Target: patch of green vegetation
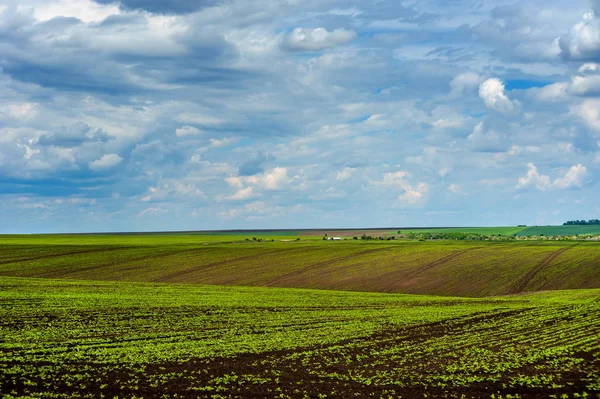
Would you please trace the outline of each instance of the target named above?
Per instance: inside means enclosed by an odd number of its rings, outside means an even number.
[[[162,284],[14,278],[1,277],[0,286],[0,393],[4,397],[329,397],[429,395],[434,397],[524,395],[542,392],[546,395],[591,395],[600,391],[600,324],[600,290],[561,291],[506,297],[476,299],[309,290],[177,285]]]
[[[570,236],[584,234],[600,234],[600,225],[564,225],[562,226],[534,226],[526,228],[516,234],[519,236]]]
[[[502,235],[512,235],[517,234],[528,227],[504,226],[502,227],[459,227],[437,228],[402,229],[389,233],[398,235],[399,230],[401,234],[410,233],[459,233],[476,234],[488,236],[501,234]]]

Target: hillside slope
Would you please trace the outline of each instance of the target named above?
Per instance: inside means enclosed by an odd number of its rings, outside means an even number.
[[[182,238],[183,243],[151,241],[145,246],[143,238],[131,241],[108,238],[101,244],[96,238],[92,246],[82,237],[79,245],[46,244],[42,241],[0,243],[0,276],[31,277],[227,285],[326,289],[481,297],[544,290],[588,288],[600,288],[600,245],[595,243],[555,242],[536,243],[524,242],[497,243],[411,242],[363,242],[354,240],[338,242],[293,242],[191,243]]]

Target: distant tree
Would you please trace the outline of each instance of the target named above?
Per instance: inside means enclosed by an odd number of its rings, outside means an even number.
[[[591,219],[589,220],[574,220],[563,223],[563,225],[600,225],[600,220],[598,219]]]

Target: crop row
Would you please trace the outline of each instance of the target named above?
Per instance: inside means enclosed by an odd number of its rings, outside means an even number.
[[[0,394],[5,396],[64,397],[317,397],[322,394],[331,397],[424,397],[500,397],[562,397],[598,397],[600,376],[600,290],[561,291],[505,297],[475,299],[305,290],[32,279],[0,277]]]
[[[264,242],[206,243],[190,244],[184,236],[178,245],[158,244],[150,237],[146,245],[141,245],[144,241],[140,237],[136,245],[90,245],[18,244],[18,241],[0,246],[0,276],[98,280],[138,281],[155,282],[324,289],[481,297],[553,289],[600,288],[600,271],[596,261],[600,256],[600,247],[594,243],[467,243],[435,242],[431,243],[349,242],[314,241],[310,242]]]

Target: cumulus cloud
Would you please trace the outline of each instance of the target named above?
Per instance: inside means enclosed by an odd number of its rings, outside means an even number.
[[[225,198],[232,200],[244,200],[259,195],[259,191],[262,190],[273,191],[285,188],[291,180],[287,173],[287,168],[277,167],[269,171],[249,176],[230,176],[225,178],[225,182],[230,186],[237,189],[236,193]]]
[[[259,181],[263,185],[265,189],[270,190],[276,190],[281,188],[285,184],[289,181],[286,168],[277,167],[267,173],[265,173]]]
[[[536,166],[532,163],[528,163],[528,171],[526,175],[518,179],[518,183],[516,187],[519,189],[528,188],[534,188],[541,191],[552,190],[563,190],[581,187],[584,183],[584,179],[587,174],[587,168],[581,164],[571,166],[564,176],[555,178],[553,182],[548,175],[540,174]]]
[[[600,94],[600,65],[595,63],[585,63],[580,66],[578,70],[578,74],[574,74],[568,82],[558,82],[550,84],[540,88],[534,88],[533,91],[537,99],[542,101],[563,100],[568,96],[590,96]]]
[[[396,205],[402,207],[411,207],[422,206],[427,199],[427,195],[429,190],[429,186],[423,182],[412,184],[408,181],[411,175],[406,171],[398,171],[384,174],[383,179],[378,183],[384,186],[391,186],[402,191],[396,198]]]
[[[122,162],[123,158],[117,154],[105,154],[100,158],[96,160],[89,163],[90,169],[98,171],[104,170],[112,168],[116,166]]]
[[[571,27],[568,33],[560,37],[559,43],[562,57],[569,60],[590,61],[596,61],[600,60],[600,21],[598,13],[588,13],[583,16],[581,21]]]
[[[324,28],[309,28],[297,27],[285,37],[282,43],[282,47],[287,50],[294,51],[319,51],[340,46],[354,40],[357,36],[354,31],[340,28],[332,31],[328,31]]]
[[[474,72],[466,72],[455,76],[452,80],[450,84],[451,89],[450,96],[453,97],[459,97],[462,95],[469,94],[476,91],[478,87],[481,83],[483,79],[480,75]]]
[[[494,78],[489,78],[479,85],[479,95],[487,107],[503,113],[511,113],[519,107],[519,103],[517,100],[511,101],[505,93],[505,87],[501,80]]]
[[[600,133],[600,99],[588,99],[577,105],[572,107],[571,113],[577,116],[587,125],[591,128]]]
[[[573,76],[569,89],[575,95],[583,95],[600,94],[600,75],[592,75],[590,76]]]

